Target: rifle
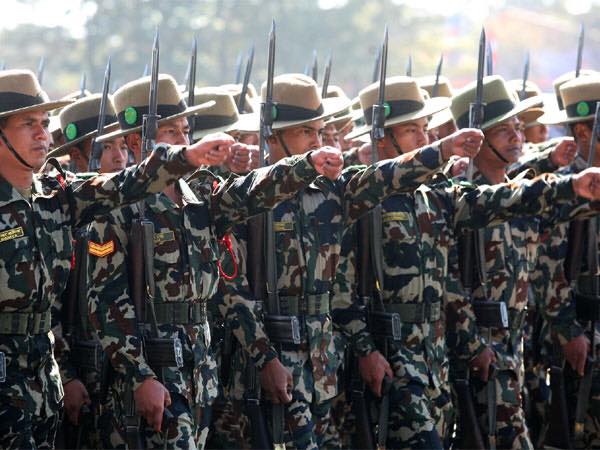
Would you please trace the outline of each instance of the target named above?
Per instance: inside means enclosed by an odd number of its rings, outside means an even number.
[[[441,75],[443,62],[443,54],[441,54],[438,63],[437,68],[436,66],[435,81],[432,90],[432,97],[437,97],[439,93],[439,79]]]
[[[524,65],[521,90],[519,94],[519,98],[522,102],[526,97],[526,88],[529,75],[530,65],[530,55],[529,50],[526,54],[525,62]]]
[[[267,310],[269,314],[279,314],[279,301],[277,289],[277,279],[274,238],[273,216],[271,211],[252,217],[248,222],[248,276],[255,300],[267,299]],[[261,409],[257,403],[261,400],[250,392],[247,397],[246,405],[253,432],[252,440],[253,448],[260,449],[274,446],[276,450],[285,448],[284,439],[284,408],[281,404],[273,405],[272,439],[269,443],[264,432],[267,428],[266,421]],[[276,35],[275,21],[273,19],[271,30],[269,34],[267,83],[265,100],[261,105],[259,143],[259,167],[265,167],[265,153],[267,149],[267,140],[272,136],[273,110],[273,87]],[[250,379],[256,385],[256,378],[255,373]]]
[[[80,99],[85,97],[86,83],[86,75],[83,71],[80,80],[80,93],[78,97]]]
[[[332,53],[330,52],[326,65],[324,76],[324,78],[322,88],[322,98],[326,98],[329,84],[332,64]]]
[[[253,64],[255,49],[253,44],[249,51],[247,59],[246,66],[242,88],[238,102],[238,110],[240,114],[244,112],[249,83]]]
[[[102,135],[104,129],[106,117],[106,107],[108,99],[108,92],[111,74],[111,60],[109,55],[106,67],[104,77],[102,94],[98,119],[97,131],[96,136]],[[99,142],[98,143],[95,137],[92,146],[91,156],[88,165],[88,170],[91,172],[98,172],[100,169],[100,161],[103,149],[103,144]]]
[[[412,66],[412,54],[409,54],[405,70],[406,76],[411,77],[412,77],[412,71],[413,73]]]
[[[197,41],[194,36],[192,43],[191,52],[189,63],[189,70],[187,80],[188,99],[187,104],[189,108],[195,105],[195,94],[196,72],[197,50]],[[192,143],[193,141],[193,135],[195,127],[195,116],[193,115],[188,118],[190,128],[189,137],[189,142]]]
[[[466,367],[456,371],[457,376],[454,383],[459,402],[458,406],[460,419],[458,437],[458,448],[471,448],[484,449],[483,439],[477,418],[470,385],[468,369]],[[475,234],[471,231],[467,231],[460,238],[461,257],[459,261],[461,265],[460,269],[462,282],[468,296],[472,298],[474,286],[474,266],[480,270],[480,278],[483,282],[485,275],[485,266],[481,264],[473,265],[473,255],[474,247],[480,257],[483,257],[483,252],[481,252],[479,246],[475,246]],[[485,61],[486,45],[485,29],[482,29],[479,42],[476,96],[475,102],[470,104],[469,117],[469,127],[480,128],[483,120],[484,111],[483,96],[483,74]],[[490,423],[494,419],[495,411],[495,401],[491,401],[492,388],[488,389],[488,407],[490,411],[494,405],[494,414],[490,416]],[[471,158],[467,172],[467,179],[472,181],[474,166]],[[487,385],[495,389],[495,382],[491,381]],[[489,430],[490,438],[494,430],[491,426]],[[482,244],[481,235],[477,241]]]
[[[42,56],[39,61],[36,75],[40,85],[44,84],[43,83],[43,79],[45,70],[45,58],[46,57]]]
[[[575,77],[579,77],[582,66],[583,51],[584,45],[584,27],[583,23],[581,23],[580,28],[580,30],[578,38],[578,42],[577,55],[576,64]]]

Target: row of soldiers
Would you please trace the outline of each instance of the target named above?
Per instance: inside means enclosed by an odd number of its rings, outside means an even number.
[[[379,66],[380,80],[364,88],[353,103],[339,87],[320,88],[312,78],[299,74],[274,75],[271,53],[268,78],[258,97],[251,85],[198,88],[179,86],[173,77],[159,73],[156,57],[151,75],[125,84],[110,96],[105,92],[50,102],[33,73],[26,70],[0,70],[0,447],[5,448],[202,448],[374,448],[529,448],[545,445],[593,447],[600,445],[595,335],[598,291],[598,228],[595,224],[600,188],[598,140],[594,119],[600,94],[600,74],[590,71],[567,74],[556,82],[560,109],[544,108],[536,85],[488,75],[454,93],[445,77],[386,76],[384,59]],[[563,125],[570,136],[548,141],[546,124]],[[473,104],[483,112],[477,124]],[[552,399],[547,377],[552,372]],[[553,420],[562,410],[566,420]]]

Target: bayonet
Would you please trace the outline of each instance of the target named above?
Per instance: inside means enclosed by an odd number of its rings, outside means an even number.
[[[582,23],[581,22],[580,29],[578,40],[577,57],[576,64],[575,77],[579,77],[582,65],[583,50],[584,44],[584,24]]]
[[[317,53],[316,49],[313,49],[312,63],[311,66],[311,77],[312,77],[314,81],[318,83],[318,64]]]
[[[413,55],[409,54],[405,70],[406,76],[411,77],[412,77],[412,56]]]
[[[260,167],[265,166],[265,159],[267,148],[267,141],[273,134],[272,128],[273,118],[273,99],[272,101],[275,57],[276,33],[276,27],[275,22],[273,19],[271,30],[269,34],[268,57],[268,67],[266,91],[265,96],[265,100],[261,105],[261,117],[259,143],[260,149],[259,153],[260,161]]]
[[[85,98],[86,82],[87,81],[85,72],[82,72],[82,74],[80,80],[80,91],[79,98]],[[108,87],[107,90],[108,92]]]
[[[439,80],[441,75],[443,63],[443,54],[440,54],[440,58],[437,65],[435,75],[435,81],[432,90],[432,97],[437,97],[439,94]]]
[[[153,151],[158,127],[157,105],[158,95],[157,97],[158,86],[159,64],[159,55],[160,51],[159,46],[159,33],[157,28],[155,36],[152,53],[151,72],[151,78],[149,98],[149,107],[148,114],[143,115],[143,126],[142,130],[143,134],[142,138],[143,142],[142,155],[142,159],[144,159]]]
[[[111,58],[109,56],[105,70],[103,85],[102,95],[100,103],[96,138],[94,138],[92,145],[92,151],[88,166],[88,170],[91,172],[98,172],[100,169],[100,160],[102,155],[103,145],[102,143],[97,142],[97,138],[103,134],[105,123],[106,108],[108,101],[111,71]],[[85,90],[85,74],[83,77],[82,92]]]
[[[43,79],[45,68],[45,58],[46,57],[42,56],[39,61],[37,72],[37,78],[41,86],[43,83]]]
[[[527,83],[529,75],[530,67],[530,55],[529,50],[526,54],[526,57],[524,65],[522,81],[522,86],[519,95],[520,100],[523,101],[526,97],[526,91]]]
[[[255,51],[254,45],[249,49],[247,60],[242,88],[238,102],[238,111],[243,114],[246,104],[246,98],[252,70]]]
[[[383,41],[381,47],[381,59],[379,75],[379,80],[378,103],[373,106],[371,138],[372,146],[372,163],[377,163],[377,148],[379,141],[383,140],[384,136],[385,114],[385,83],[387,67],[388,45],[388,30],[386,25],[384,32]]]
[[[475,102],[470,104],[469,117],[469,128],[480,128],[482,121],[484,112],[483,109],[483,89],[484,67],[486,59],[486,36],[484,28],[482,28],[480,36],[478,54],[477,78],[476,83],[476,95]],[[473,160],[471,157],[467,173],[467,179],[472,181],[473,169]]]
[[[486,53],[486,75],[489,76],[493,75],[494,71],[494,66],[493,68],[494,63],[493,58],[493,51],[492,46],[490,41],[487,42]]]
[[[330,80],[331,69],[332,65],[332,53],[330,52],[326,65],[324,76],[324,78],[322,88],[322,98],[326,98],[327,96],[327,92]]]
[[[235,71],[235,78],[234,80],[235,84],[239,84],[241,80],[241,73],[242,67],[243,53],[244,52],[240,51],[236,60]]]
[[[192,41],[191,53],[188,65],[189,67],[187,82],[188,99],[187,103],[188,107],[194,106],[195,102],[195,89],[196,77],[197,55],[197,41],[195,36]],[[189,141],[191,145],[193,138],[193,134],[195,126],[195,116],[193,115],[188,118],[189,122],[190,129],[189,136]]]
[[[149,74],[149,67],[147,63],[146,63],[144,67],[144,69],[142,75],[144,77],[148,76]]]

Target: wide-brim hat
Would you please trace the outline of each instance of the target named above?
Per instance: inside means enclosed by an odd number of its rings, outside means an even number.
[[[538,118],[539,122],[547,125],[568,124],[593,120],[595,115],[596,107],[596,102],[600,101],[600,72],[596,74],[575,78],[562,84],[560,88],[560,96],[565,109],[547,111],[544,115]]]
[[[576,78],[576,71],[570,71],[560,76],[553,81],[553,86],[556,100],[558,107],[561,111],[564,107],[561,96],[560,89],[562,85]],[[586,76],[598,74],[596,71],[588,69],[581,69],[579,75],[580,76]]]
[[[438,79],[438,86],[437,93],[436,97],[447,97],[449,98],[453,96],[453,90],[450,81],[446,76],[440,75]],[[420,88],[425,89],[428,93],[430,97],[434,98],[434,88],[436,84],[436,76],[425,76],[417,78],[417,82]]]
[[[422,92],[414,78],[403,76],[396,76],[385,79],[385,121],[384,128],[388,128],[396,125],[430,116],[448,107],[450,103],[450,99],[443,97],[437,97],[425,99]],[[379,82],[375,82],[363,89],[359,94],[360,102],[365,123],[348,134],[344,139],[352,139],[372,131],[372,121],[373,107],[379,100]]]
[[[11,70],[0,71],[0,118],[27,112],[40,111],[50,111],[70,104],[73,100],[66,100],[50,101],[47,95],[42,89],[35,75],[29,70]]]
[[[537,106],[529,109],[518,115],[519,119],[524,125],[526,127],[537,124],[537,119],[544,114],[543,99],[541,106]],[[542,97],[543,93],[537,84],[530,80],[525,80],[524,99],[535,97]],[[507,81],[507,85],[513,90],[517,98],[521,97],[523,90],[523,80],[519,79],[516,79]]]
[[[452,113],[449,107],[433,114],[430,119],[428,123],[428,129],[434,129],[439,127],[449,122],[454,120]]]
[[[148,114],[149,108],[149,98],[151,78],[147,76],[125,84],[114,93],[113,98],[114,105],[120,129],[97,137],[97,142],[103,142],[133,133],[141,132],[142,128],[142,122],[144,114]],[[160,74],[158,79],[157,98],[157,115],[161,118],[157,121],[159,126],[167,122],[192,115],[213,105],[212,101],[190,107],[187,106],[175,80],[172,76],[165,74]]]
[[[236,103],[232,94],[223,88],[208,87],[199,89],[195,94],[195,103],[207,103],[213,101],[213,105],[200,111],[194,119],[193,139],[199,139],[209,134],[219,132],[231,132],[235,131],[256,132],[259,130],[259,124],[260,116],[257,114],[239,114]]]
[[[531,97],[520,102],[502,77],[497,75],[484,77],[483,82],[483,99],[484,107],[483,122],[481,126],[481,130],[486,130],[535,106],[542,105],[542,100],[541,96]],[[467,85],[452,98],[451,111],[458,129],[467,128],[469,125],[469,114],[470,104],[476,101],[476,82],[474,81]]]
[[[258,111],[259,99],[257,94],[256,89],[250,82],[247,88],[244,105],[243,111],[237,111],[242,114],[254,113]],[[238,105],[241,94],[243,88],[243,84],[227,84],[219,86],[220,88],[232,94],[235,104]]]
[[[285,74],[273,78],[273,121],[272,128],[276,130],[294,127],[312,122],[316,120],[326,119],[342,111],[350,104],[342,98],[336,97],[322,99],[318,86],[312,78],[302,74]],[[266,83],[262,84],[261,97],[264,102],[266,98]]]
[[[53,149],[48,153],[47,157],[58,157],[67,154],[70,148],[88,139],[96,137],[98,133],[98,123],[102,94],[94,94],[80,99],[75,102],[62,109],[58,117],[61,132],[65,138],[65,143]],[[119,125],[112,101],[112,96],[108,95],[104,117],[105,125],[104,132],[110,132],[118,129]]]
[[[327,125],[334,125],[338,131],[346,127],[348,123],[352,121],[353,117],[352,100],[350,100],[341,87],[334,85],[329,85],[327,88],[326,98],[341,98],[348,103],[348,106],[338,113],[326,120],[325,123]]]

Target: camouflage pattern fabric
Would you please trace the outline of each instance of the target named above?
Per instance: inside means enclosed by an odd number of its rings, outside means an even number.
[[[72,251],[72,226],[83,223],[108,212],[118,205],[137,201],[148,192],[159,191],[192,168],[183,160],[180,149],[169,150],[160,148],[141,164],[116,174],[98,176],[86,181],[65,181],[63,177],[34,175],[31,199],[25,199],[6,181],[0,179],[0,230],[2,234],[0,266],[0,314],[43,312],[48,311],[62,294],[69,274]],[[0,335],[0,350],[6,354],[7,380],[0,387],[2,426],[0,448],[36,448],[51,447],[62,402],[63,391],[58,366],[53,354],[55,340],[53,332],[38,334]]]

